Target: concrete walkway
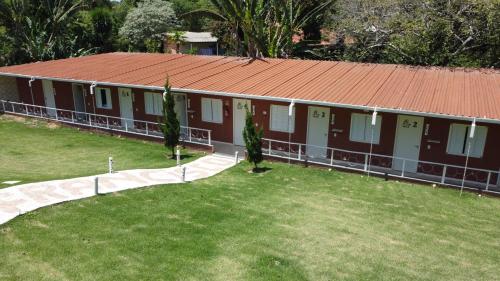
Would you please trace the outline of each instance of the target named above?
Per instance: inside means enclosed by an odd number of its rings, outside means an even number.
[[[33,183],[14,186],[2,189],[0,189],[0,225],[24,213],[46,206],[68,201],[95,196],[95,176],[88,176],[79,178]],[[162,184],[181,183],[181,167],[173,167],[162,169],[142,169],[121,171],[111,174],[96,175],[99,179],[99,193],[102,194],[143,187]],[[183,165],[186,169],[186,174],[185,181],[192,181],[212,176],[235,165],[235,161],[234,157],[216,154],[212,154]]]

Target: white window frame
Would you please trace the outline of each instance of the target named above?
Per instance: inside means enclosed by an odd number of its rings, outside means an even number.
[[[144,92],[144,99],[145,113],[149,115],[155,115],[160,116],[164,113],[162,113],[163,109],[163,94],[159,93],[151,92]],[[150,105],[147,103],[151,103]]]
[[[96,107],[102,109],[112,109],[112,105],[111,92],[110,88],[107,88],[97,87],[94,89],[95,97]],[[102,104],[102,95],[101,91],[104,90],[105,92],[106,98],[106,102],[107,102],[105,106]]]
[[[292,111],[292,115],[290,119],[289,114],[289,106],[281,105],[274,105],[274,104],[270,106],[270,117],[269,121],[270,123],[269,127],[271,131],[283,132],[288,133],[294,133],[295,125],[295,107],[293,107]],[[274,119],[277,117],[272,113],[276,110],[272,110],[274,109],[279,110],[280,114],[284,114],[283,128],[282,126],[280,129],[280,126],[276,124],[280,121]],[[283,118],[283,116],[280,117]],[[289,124],[287,123],[290,122]]]
[[[201,105],[202,121],[205,122],[221,124],[223,123],[223,104],[222,99],[205,98],[201,98]]]
[[[372,123],[372,114],[352,113],[351,115],[350,132],[349,139],[353,142],[368,143],[372,143],[372,135],[371,131]],[[376,117],[376,123],[373,134],[373,144],[379,144],[380,142],[381,131],[382,121],[382,116],[378,115]],[[354,124],[355,116],[360,118],[364,118],[363,127],[361,128],[354,128]],[[355,129],[359,130],[362,129],[363,131],[363,138],[358,138],[354,135]]]
[[[488,127],[484,126],[476,126],[475,130],[474,139],[469,138],[471,127],[471,125],[456,123],[450,124],[447,146],[446,152],[450,155],[467,156],[469,144],[471,144],[471,148],[470,152],[469,157],[478,158],[482,158],[484,153],[484,149],[486,144],[487,135],[488,131]],[[465,129],[464,135],[458,140],[453,139],[454,131],[460,129],[461,130]],[[459,145],[455,146],[452,142],[458,142]],[[460,147],[459,151],[454,150],[458,146]]]

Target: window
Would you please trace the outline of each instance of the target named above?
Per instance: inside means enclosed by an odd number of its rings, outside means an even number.
[[[204,98],[201,99],[202,103],[202,121],[216,123],[222,123],[222,100],[218,99]]]
[[[97,88],[96,86],[95,90],[96,102],[96,106],[99,108],[107,109],[111,109],[112,108],[112,104],[110,90],[109,88]]]
[[[371,143],[372,137],[372,128],[373,126],[373,143],[378,145],[380,138],[381,126],[382,120],[381,116],[376,116],[376,125],[372,126],[372,114],[364,114],[352,113],[351,117],[350,140],[357,142]]]
[[[145,110],[146,114],[157,115],[162,115],[163,105],[163,95],[159,93],[146,92],[144,93],[145,103]]]
[[[468,147],[470,143],[470,156],[478,158],[482,157],[486,140],[487,132],[487,127],[481,126],[476,126],[474,136],[474,138],[469,138],[471,127],[470,125],[458,124],[451,124],[450,129],[447,147],[447,154],[460,155],[465,156],[467,154]]]
[[[274,131],[294,133],[295,115],[295,106],[293,109],[291,117],[289,121],[289,106],[271,105],[270,115],[270,130]]]

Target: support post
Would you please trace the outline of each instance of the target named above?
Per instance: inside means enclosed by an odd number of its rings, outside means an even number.
[[[447,167],[447,165],[444,165],[443,170],[441,181],[441,184],[444,184],[446,179]]]
[[[148,124],[146,121],[146,135],[149,135]]]
[[[185,182],[186,171],[186,167],[181,167],[181,181],[184,182]]]
[[[96,177],[94,179],[94,187],[95,195],[99,195],[99,179],[100,178]]]
[[[334,153],[334,149],[331,149],[330,162],[330,166],[333,166]]]
[[[108,159],[108,164],[109,174],[112,174],[114,172],[113,167],[113,158],[110,156]]]
[[[238,164],[239,158],[239,152],[237,151],[235,151],[235,157],[234,155],[235,160],[235,164]]]
[[[181,166],[180,155],[180,151],[178,148],[176,151],[176,156],[177,166]]]
[[[491,172],[488,172],[487,180],[486,185],[486,191],[490,190],[489,189],[489,185],[491,177]]]
[[[403,159],[402,170],[401,177],[404,177],[405,175],[405,169],[406,163],[406,159]]]
[[[208,134],[208,144],[211,145],[211,132],[209,129]]]
[[[370,155],[366,154],[365,153],[365,157],[364,170],[365,172],[368,171],[368,159],[369,157],[368,156]]]

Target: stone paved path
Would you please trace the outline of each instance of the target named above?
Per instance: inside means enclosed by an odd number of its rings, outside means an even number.
[[[24,213],[46,206],[63,202],[94,196],[95,194],[94,180],[96,176],[90,176],[71,179],[59,180],[26,184],[0,189],[0,225]],[[109,193],[124,190],[162,184],[181,183],[181,167],[172,167],[161,169],[142,169],[121,171],[111,174],[96,175],[99,179],[99,193]],[[192,181],[212,176],[222,171],[235,165],[235,161],[233,157],[222,155],[212,154],[183,165],[186,169],[186,174],[185,181]]]

